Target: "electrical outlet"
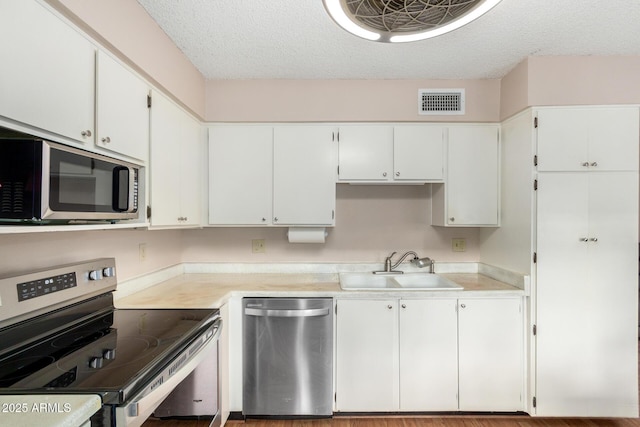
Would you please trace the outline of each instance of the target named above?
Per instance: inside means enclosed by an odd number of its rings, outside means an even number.
[[[140,243],[139,246],[139,259],[140,261],[144,261],[146,260],[147,252],[146,243]]]
[[[453,239],[452,240],[452,251],[457,252],[464,252],[466,249],[466,243],[465,239],[461,238],[455,238]]]
[[[253,239],[252,242],[252,253],[265,253],[266,251],[266,247],[265,240],[263,239]]]

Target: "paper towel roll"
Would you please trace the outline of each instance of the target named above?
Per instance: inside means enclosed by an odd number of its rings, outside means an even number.
[[[324,243],[325,239],[328,234],[325,228],[315,227],[296,227],[294,228],[289,228],[287,235],[290,243]]]

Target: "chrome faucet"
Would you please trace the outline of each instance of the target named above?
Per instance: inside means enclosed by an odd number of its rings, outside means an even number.
[[[421,258],[413,251],[408,251],[402,255],[396,263],[392,263],[392,258],[396,253],[394,250],[385,260],[385,266],[383,271],[374,271],[373,274],[403,274],[404,272],[399,270],[395,270],[405,259],[408,255],[413,255],[413,258],[410,262],[420,268],[428,266],[430,267],[430,273],[434,273],[434,261],[427,257]]]

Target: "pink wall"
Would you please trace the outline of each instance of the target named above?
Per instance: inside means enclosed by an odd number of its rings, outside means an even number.
[[[205,103],[205,79],[173,42],[138,3],[134,0],[89,1],[83,0],[46,0],[55,8],[65,15],[90,35],[117,54],[131,66],[150,80],[173,95],[174,99],[200,117],[204,117]]]
[[[393,251],[400,252],[413,250],[422,256],[428,256],[438,261],[450,261],[454,262],[477,261],[479,257],[478,245],[479,233],[477,228],[443,228],[430,226],[431,210],[430,185],[402,186],[374,186],[339,184],[337,188],[336,226],[328,229],[329,234],[324,244],[292,244],[287,241],[285,228],[252,227],[248,228],[208,228],[201,230],[185,230],[183,237],[183,262],[232,262],[259,263],[282,262],[381,262]],[[266,252],[255,254],[251,252],[251,239],[265,239]],[[466,238],[466,252],[452,252],[451,238]]]
[[[299,122],[390,121],[394,122],[411,121],[432,121],[499,122],[500,94],[500,79],[485,80],[209,80],[206,84],[206,122]],[[466,88],[466,115],[430,116],[418,116],[418,88]]]
[[[500,118],[503,120],[530,106],[579,105],[636,104],[640,104],[640,56],[549,56],[545,57],[533,56],[524,60],[501,80],[501,107]]]
[[[30,271],[36,269],[104,257],[116,257],[117,275],[120,281],[143,275],[181,262],[182,236],[180,230],[156,231],[120,230],[118,231],[94,231],[42,232],[23,234],[0,234],[0,276]],[[146,243],[146,261],[139,260],[139,243]]]

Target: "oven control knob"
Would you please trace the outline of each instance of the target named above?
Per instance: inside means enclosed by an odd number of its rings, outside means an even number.
[[[103,358],[107,360],[112,360],[116,358],[116,349],[108,349],[103,351]]]
[[[89,279],[94,281],[103,279],[103,274],[102,270],[94,270],[89,272]]]
[[[114,277],[115,275],[115,268],[113,267],[107,267],[102,270],[103,277]]]
[[[90,367],[96,369],[102,368],[104,359],[101,357],[94,357],[90,359],[89,364]]]

